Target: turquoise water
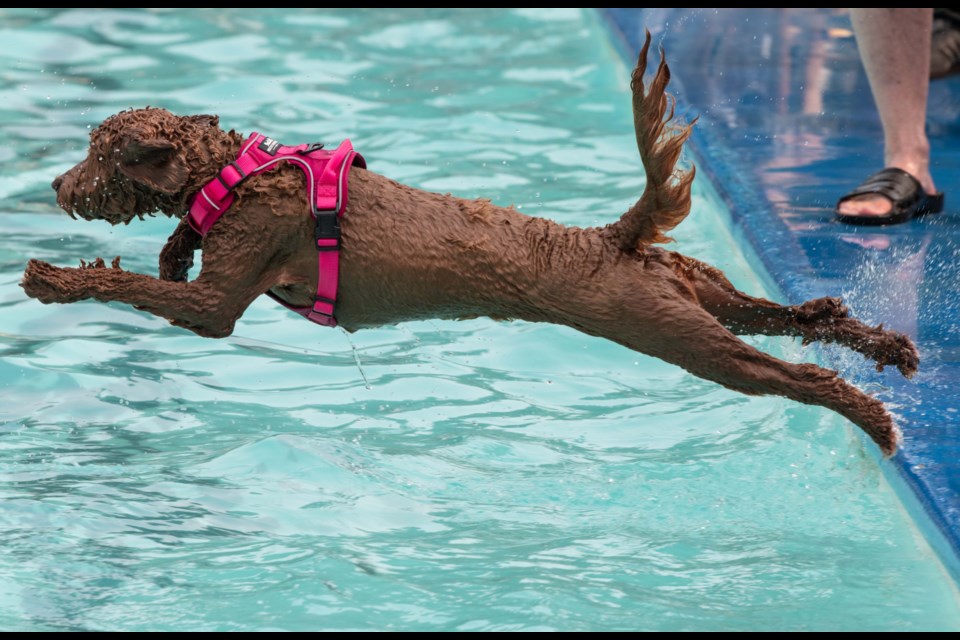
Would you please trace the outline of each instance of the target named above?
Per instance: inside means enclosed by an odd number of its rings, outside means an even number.
[[[570,224],[601,224],[623,211],[642,190],[624,69],[592,12],[334,12],[0,11],[0,385],[0,629],[463,629],[898,629],[960,629],[957,593],[890,490],[859,435],[835,414],[773,398],[745,398],[613,344],[554,326],[487,321],[412,323],[349,335],[310,324],[265,299],[254,304],[228,340],[206,340],[121,305],[44,306],[25,298],[16,283],[31,256],[68,266],[82,258],[123,256],[126,268],[150,273],[173,222],[162,218],[121,228],[70,220],[55,209],[49,180],[82,157],[88,128],[121,108],[153,104],[184,113],[218,113],[226,127],[257,129],[288,142],[352,138],[374,170],[422,188],[493,200]],[[742,289],[765,293],[725,230],[713,192],[700,181],[692,215],[677,233],[680,250],[720,266]],[[756,340],[757,345],[796,361],[807,356],[794,341]]]

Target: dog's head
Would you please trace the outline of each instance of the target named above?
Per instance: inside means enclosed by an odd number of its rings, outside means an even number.
[[[188,197],[214,176],[221,159],[229,156],[233,132],[227,134],[219,129],[217,116],[204,115],[180,117],[158,107],[125,111],[110,117],[91,133],[87,158],[53,181],[52,186],[57,193],[57,203],[66,211],[88,220],[101,219],[113,224],[127,223],[134,218],[160,211],[169,215],[183,214]]]

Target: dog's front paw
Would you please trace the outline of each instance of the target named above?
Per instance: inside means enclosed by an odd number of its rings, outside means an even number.
[[[76,270],[63,269],[39,260],[30,260],[25,271],[21,284],[27,295],[45,304],[56,303],[70,303],[89,297],[81,288],[73,275]]]

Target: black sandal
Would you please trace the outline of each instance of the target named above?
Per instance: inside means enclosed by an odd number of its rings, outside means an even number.
[[[944,209],[944,193],[927,194],[917,180],[907,172],[897,168],[889,167],[875,173],[868,177],[863,183],[840,199],[837,204],[836,215],[841,222],[862,225],[886,225],[907,222],[916,216],[939,213]],[[893,206],[887,214],[879,215],[845,215],[839,212],[839,205],[846,201],[866,194],[875,194],[889,199]]]

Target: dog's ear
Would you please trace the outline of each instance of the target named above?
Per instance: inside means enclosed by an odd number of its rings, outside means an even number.
[[[197,124],[216,127],[219,126],[219,117],[215,115],[205,115],[200,115],[188,116],[188,119],[196,123]]]
[[[168,195],[176,194],[183,188],[188,178],[188,169],[181,155],[170,141],[163,139],[142,140],[138,137],[129,139],[121,151],[119,166],[121,172],[133,180]]]

